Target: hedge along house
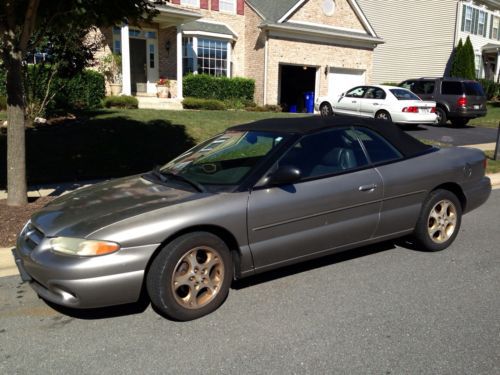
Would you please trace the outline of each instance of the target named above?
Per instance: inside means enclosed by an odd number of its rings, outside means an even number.
[[[304,92],[311,91],[318,95],[337,94],[351,86],[370,81],[373,49],[381,42],[355,0],[172,0],[168,3],[155,1],[159,13],[150,24],[142,24],[139,28],[126,24],[102,31],[109,49],[122,55],[122,94],[153,97],[156,93],[156,82],[161,76],[171,80],[171,98],[178,100],[183,98],[182,77],[188,73],[233,77],[237,76],[251,78],[256,81],[255,100],[258,104],[300,104]]]

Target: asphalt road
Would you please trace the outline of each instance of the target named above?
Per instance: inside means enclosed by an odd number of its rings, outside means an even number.
[[[54,310],[36,297],[28,285],[20,285],[17,277],[0,278],[0,374],[117,374],[126,373],[167,374],[384,374],[500,374],[500,190],[495,190],[486,205],[464,217],[462,229],[454,245],[441,253],[428,253],[389,243],[356,250],[248,280],[235,285],[224,305],[215,313],[193,322],[181,323],[165,320],[148,307],[108,309],[69,316]]]
[[[442,127],[435,126],[419,125],[416,129],[402,127],[407,133],[417,138],[431,140],[443,143],[457,146],[483,144],[496,142],[497,133],[497,129],[468,126],[461,128],[457,128],[450,125]]]

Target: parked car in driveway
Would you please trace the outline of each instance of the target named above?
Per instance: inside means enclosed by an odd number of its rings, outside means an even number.
[[[462,148],[439,149],[422,143],[386,121],[340,117],[317,117],[272,119],[236,126],[186,152],[167,164],[140,175],[117,179],[82,189],[54,200],[31,218],[20,233],[13,253],[22,278],[43,298],[54,303],[75,308],[90,308],[135,302],[144,290],[158,311],[175,320],[188,320],[198,318],[217,309],[227,296],[233,280],[313,258],[412,234],[421,249],[436,251],[445,249],[455,240],[461,224],[461,216],[486,202],[491,190],[490,180],[485,175],[485,154],[478,150]]]
[[[319,97],[316,101],[316,109],[320,112],[322,116],[327,116],[337,114],[376,118],[384,120],[392,121],[399,124],[432,124],[436,122],[437,118],[435,111],[436,103],[431,101],[423,101],[417,96],[408,90],[397,87],[376,85],[372,86],[358,86],[351,89],[344,93],[339,98]]]
[[[487,99],[482,87],[478,81],[456,78],[420,78],[403,81],[399,86],[410,90],[419,96],[422,100],[432,100],[436,102],[436,113],[438,118],[437,125],[445,125],[449,119],[454,126],[463,126],[467,124],[470,119],[481,117],[487,115]]]

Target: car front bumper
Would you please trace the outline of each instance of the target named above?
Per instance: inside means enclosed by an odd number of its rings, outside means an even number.
[[[55,254],[46,247],[46,241],[42,241],[38,246],[31,248],[20,238],[15,248],[12,252],[22,280],[28,282],[38,295],[48,301],[61,305],[74,308],[95,308],[136,302],[140,298],[146,266],[150,258],[159,245],[152,245],[129,248],[124,248],[113,254],[95,257],[77,257]]]

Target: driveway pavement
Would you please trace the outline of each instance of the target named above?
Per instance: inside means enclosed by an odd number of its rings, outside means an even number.
[[[59,312],[37,299],[29,287],[14,277],[0,278],[0,374],[123,374],[128,373],[167,374],[438,374],[500,374],[500,257],[499,250],[500,194],[498,190],[493,192],[488,204],[465,216],[457,241],[447,250],[437,253],[426,253],[390,243],[355,250],[249,279],[235,285],[223,306],[213,314],[193,322],[181,323],[164,320],[149,307],[137,306],[78,313],[74,311]]]
[[[408,133],[417,138],[431,140],[447,144],[458,146],[491,143],[496,142],[498,129],[476,127],[466,126],[468,127],[458,128],[450,126],[443,127],[420,125],[415,129],[404,130]]]

